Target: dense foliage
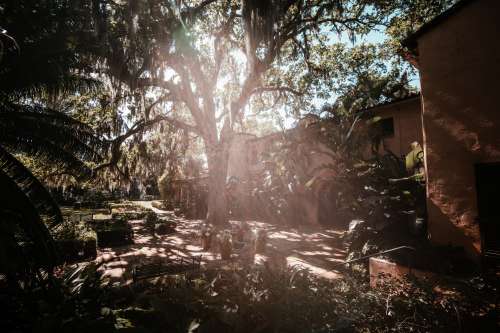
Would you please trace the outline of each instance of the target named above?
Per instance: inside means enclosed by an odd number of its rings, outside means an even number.
[[[128,182],[133,189],[148,193],[160,177],[160,189],[166,196],[173,192],[172,182],[180,177],[198,177],[208,167],[209,187],[208,222],[225,224],[229,210],[226,198],[228,150],[234,137],[243,131],[269,135],[283,119],[313,113],[295,129],[279,134],[262,157],[262,177],[250,185],[259,210],[275,221],[300,224],[310,217],[301,215],[305,204],[329,205],[338,214],[319,217],[321,222],[360,220],[358,231],[346,236],[351,258],[377,251],[384,244],[378,231],[395,226],[388,221],[409,221],[417,207],[417,183],[393,184],[387,179],[405,176],[401,161],[389,153],[363,162],[363,153],[373,140],[370,124],[357,116],[356,111],[413,94],[414,69],[404,61],[408,51],[399,45],[407,35],[451,5],[454,0],[334,0],[256,0],[128,1],[88,0],[0,1],[1,24],[0,35],[0,202],[0,281],[1,327],[11,331],[112,331],[121,329],[146,332],[182,331],[275,332],[386,332],[429,332],[466,331],[474,326],[477,317],[491,314],[487,289],[481,280],[465,281],[447,291],[434,285],[411,280],[373,290],[360,280],[347,278],[333,282],[318,279],[303,270],[264,266],[202,271],[195,275],[170,277],[125,288],[102,288],[104,281],[95,263],[54,269],[59,257],[50,230],[58,224],[59,239],[96,237],[63,222],[58,206],[34,173],[51,185],[113,190]],[[387,37],[380,45],[365,43],[349,44],[379,28]],[[123,220],[115,225],[105,225],[100,232],[123,228],[130,240],[130,225]],[[310,153],[327,154],[330,162],[313,165]],[[146,224],[156,236],[158,221],[150,214]],[[115,213],[114,218],[136,218]]]
[[[118,126],[109,163],[104,165],[113,167],[122,160],[121,146],[129,136],[139,136],[135,141],[139,148],[146,128],[158,122],[167,122],[178,128],[195,133],[203,142],[210,178],[209,220],[225,222],[226,203],[222,194],[227,166],[227,145],[235,132],[244,131],[247,115],[264,110],[292,112],[298,114],[305,109],[316,108],[310,97],[324,97],[325,90],[318,94],[310,85],[314,83],[318,88],[333,78],[325,63],[337,61],[330,55],[342,54],[342,49],[336,46],[333,36],[347,34],[354,40],[356,36],[386,25],[393,27],[402,22],[411,21],[405,25],[412,28],[443,7],[441,0],[432,4],[433,11],[418,13],[419,20],[399,19],[399,13],[409,8],[419,9],[418,2],[365,0],[341,1],[237,1],[175,1],[126,2],[82,1],[70,5],[61,0],[57,8],[70,17],[66,34],[72,36],[72,45],[84,65],[92,64],[94,76],[109,82],[113,92],[109,99],[118,114],[128,108],[129,125]],[[391,71],[387,78],[398,83],[393,87],[378,76],[371,73],[369,85],[364,78],[358,85],[365,86],[364,91],[371,89],[384,90],[384,94],[394,94],[400,90],[397,85],[407,85],[404,72]],[[47,3],[42,2],[35,11],[51,11]],[[368,94],[370,104],[375,100]],[[319,53],[317,48],[328,50]],[[26,8],[34,6],[28,2]]]
[[[3,85],[18,95],[23,91],[40,91],[37,82],[46,81],[45,101],[49,105],[61,104],[68,107],[104,110],[77,117],[93,124],[99,133],[105,134],[112,147],[107,162],[93,166],[95,171],[103,171],[103,179],[112,178],[111,187],[120,185],[118,179],[110,176],[109,170],[123,178],[144,181],[162,174],[159,162],[170,157],[176,149],[164,149],[177,129],[192,133],[202,141],[210,175],[210,194],[209,215],[214,219],[224,221],[225,202],[221,193],[227,166],[227,146],[234,133],[247,130],[262,112],[274,114],[292,113],[298,115],[305,111],[321,111],[321,101],[328,100],[339,110],[358,109],[378,102],[407,94],[411,68],[404,64],[394,47],[380,49],[369,45],[350,49],[338,41],[353,40],[375,29],[387,29],[390,45],[447,7],[452,1],[438,0],[429,3],[417,0],[392,2],[372,0],[330,1],[232,1],[183,1],[115,2],[82,0],[75,2],[26,0],[17,5],[8,3],[1,7],[8,34],[18,41],[22,51],[18,56],[4,52],[4,74],[10,78],[18,76],[27,82],[27,88]],[[105,83],[101,92],[86,94],[83,89],[95,86],[97,80]],[[79,88],[81,96],[72,97],[64,96],[65,89]],[[146,133],[151,126],[158,134],[153,140]],[[15,47],[6,36],[2,45]],[[55,50],[44,54],[41,49]],[[33,22],[29,27],[21,22]],[[172,126],[157,125],[166,122]]]
[[[96,265],[90,264],[65,272],[57,282],[63,294],[54,295],[52,300],[41,295],[36,303],[20,303],[21,299],[11,298],[8,308],[2,310],[11,315],[3,317],[2,326],[9,330],[35,327],[38,332],[50,332],[56,330],[60,332],[97,330],[101,332],[109,332],[125,330],[143,332],[362,332],[453,332],[477,328],[485,332],[493,328],[494,323],[486,287],[480,279],[457,283],[448,281],[404,281],[372,289],[366,284],[354,279],[331,281],[317,279],[306,271],[294,268],[283,270],[268,266],[242,269],[208,270],[189,276],[174,276],[162,278],[154,282],[142,282],[129,288],[113,289],[100,287],[103,281]]]

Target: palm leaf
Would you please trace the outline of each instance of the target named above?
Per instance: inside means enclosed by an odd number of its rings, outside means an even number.
[[[72,43],[70,34],[64,31],[57,31],[44,36],[40,36],[37,40],[30,39],[31,35],[23,36],[26,31],[22,31],[23,25],[19,25],[20,31],[16,31],[16,27],[11,27],[21,44],[19,53],[11,54],[3,60],[1,74],[0,91],[12,97],[30,97],[35,98],[43,94],[53,95],[78,92],[85,93],[96,90],[102,85],[100,81],[84,74],[89,71],[89,64],[84,61],[76,48]]]
[[[92,147],[97,156],[89,156],[89,158],[99,158],[99,153],[102,153],[102,150],[107,148],[104,142],[97,137],[93,129],[89,126],[65,114],[42,106],[36,105],[17,104],[5,102],[0,104],[0,122],[11,122],[3,126],[13,126],[20,127],[31,126],[31,129],[45,130],[48,132],[42,135],[53,134],[51,130],[63,131],[65,135],[71,134],[69,139],[74,139],[77,144],[85,150]]]
[[[26,78],[20,82],[16,80],[16,84],[8,84],[0,85],[0,90],[10,96],[10,99],[35,98],[46,95],[53,96],[75,93],[75,92],[83,94],[95,91],[102,86],[101,82],[95,79],[77,75],[61,76],[59,77],[46,78],[42,81],[37,78],[24,77]],[[9,77],[2,76],[2,82],[9,82]]]
[[[59,207],[48,191],[26,167],[13,156],[1,147],[0,148],[0,171],[14,183],[24,195],[35,210],[48,218],[50,226],[54,226],[62,222],[62,216]]]
[[[18,228],[17,222],[18,220],[18,216],[9,211],[4,210],[0,210],[0,214],[3,223],[0,223],[0,271],[4,273],[13,272],[19,272],[29,265],[28,260],[26,260],[21,247],[19,245],[18,239],[16,239],[16,232]]]
[[[71,175],[78,179],[86,179],[92,175],[92,169],[74,155],[49,141],[38,137],[35,141],[30,138],[10,136],[4,136],[0,142],[2,146],[10,152],[15,153],[23,153],[33,158],[42,165],[47,165],[53,167],[58,170],[62,171],[66,174]]]
[[[36,158],[66,170],[77,176],[89,176],[92,172],[82,161],[88,161],[101,162],[108,145],[98,138],[90,127],[64,114],[37,106],[19,105],[4,103],[4,108],[0,110],[0,132],[4,133],[0,139],[0,144],[14,152],[23,152]]]
[[[16,272],[25,271],[33,268],[37,269],[42,267],[48,269],[54,267],[57,262],[57,249],[48,229],[37,209],[36,205],[33,204],[34,194],[28,192],[26,186],[20,187],[18,182],[14,181],[3,169],[0,169],[0,183],[2,187],[0,194],[2,205],[0,208],[0,215],[2,219],[2,233],[4,233],[0,247],[0,251],[5,254],[1,257],[0,268],[3,272]]]

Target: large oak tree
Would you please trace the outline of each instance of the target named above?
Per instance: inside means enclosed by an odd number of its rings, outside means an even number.
[[[88,42],[96,44],[95,54],[103,74],[110,77],[115,86],[126,90],[129,95],[136,96],[144,112],[137,111],[136,117],[142,121],[166,121],[197,134],[204,143],[209,175],[209,196],[208,221],[215,224],[224,224],[227,220],[227,207],[225,191],[229,145],[235,134],[245,130],[244,120],[253,99],[258,98],[268,108],[284,108],[306,96],[307,78],[306,72],[311,47],[337,35],[363,33],[384,22],[392,8],[386,1],[363,0],[341,1],[302,0],[244,1],[226,0],[184,1],[122,1],[94,0],[84,3],[90,14],[86,27]]]
[[[141,1],[109,0],[87,0],[65,1],[42,2],[49,13],[51,6],[67,14],[67,25],[74,33],[64,40],[75,48],[75,59],[79,62],[93,65],[92,76],[108,83],[114,92],[110,102],[116,112],[127,117],[127,131],[117,134],[113,141],[110,161],[95,169],[100,169],[116,164],[120,158],[120,145],[131,137],[143,134],[147,127],[159,122],[165,122],[199,137],[204,145],[210,179],[208,219],[210,223],[223,224],[227,219],[225,189],[229,146],[233,137],[239,132],[245,131],[245,118],[252,111],[264,109],[278,111],[311,107],[311,85],[319,79],[329,80],[329,73],[319,70],[310,57],[317,47],[330,44],[338,37],[351,37],[368,32],[377,27],[399,27],[410,30],[430,15],[406,15],[414,7],[420,12],[425,1],[347,0],[148,0]],[[437,12],[446,6],[449,0],[435,0],[431,7]],[[75,71],[82,70],[75,66]]]

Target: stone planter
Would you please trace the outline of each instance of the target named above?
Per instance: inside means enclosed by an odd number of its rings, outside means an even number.
[[[435,276],[435,273],[428,271],[412,268],[406,265],[402,265],[392,261],[385,259],[373,257],[369,259],[369,265],[370,285],[373,289],[381,284],[391,282],[391,280],[403,280],[407,275],[411,275],[420,279],[427,278],[431,278]]]
[[[128,228],[113,228],[115,229],[101,230],[97,232],[97,243],[99,247],[123,246],[124,245],[133,244],[133,231]]]
[[[152,207],[162,210],[174,210],[174,209],[173,205],[169,202],[167,201],[157,200],[152,202]]]
[[[128,222],[112,221],[109,222],[95,225],[95,229],[97,236],[97,246],[102,247],[121,246],[131,244],[133,243],[133,232],[132,228]]]

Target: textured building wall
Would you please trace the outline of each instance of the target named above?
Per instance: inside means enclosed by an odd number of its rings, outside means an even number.
[[[394,128],[394,135],[383,138],[385,147],[399,157],[404,156],[410,151],[410,144],[415,141],[423,144],[422,124],[421,109],[422,111],[421,98],[418,96],[413,98],[392,103],[387,105],[376,107],[367,111],[363,112],[365,120],[372,117],[381,117],[382,119],[393,118]],[[372,157],[370,146],[367,146],[363,154],[366,159]],[[359,131],[364,131],[364,121],[358,127]],[[382,145],[379,149],[379,154],[384,154],[384,149]]]
[[[427,185],[429,224],[429,235],[432,241],[442,244],[462,245],[472,257],[477,258],[480,252],[480,238],[479,227],[475,221],[477,214],[477,205],[474,168],[476,163],[500,161],[500,114],[499,105],[500,47],[498,40],[500,33],[500,24],[497,16],[500,11],[500,0],[479,0],[471,3],[422,36],[418,41],[419,64],[423,102],[424,147],[426,159]]]
[[[383,118],[388,118],[392,117],[394,121],[394,136],[385,138],[384,140],[386,145],[395,155],[400,156],[406,155],[410,150],[410,144],[415,141],[418,141],[422,145],[422,130],[421,107],[421,102],[419,96],[411,99],[384,106],[377,108],[373,111],[373,116],[379,116]]]

